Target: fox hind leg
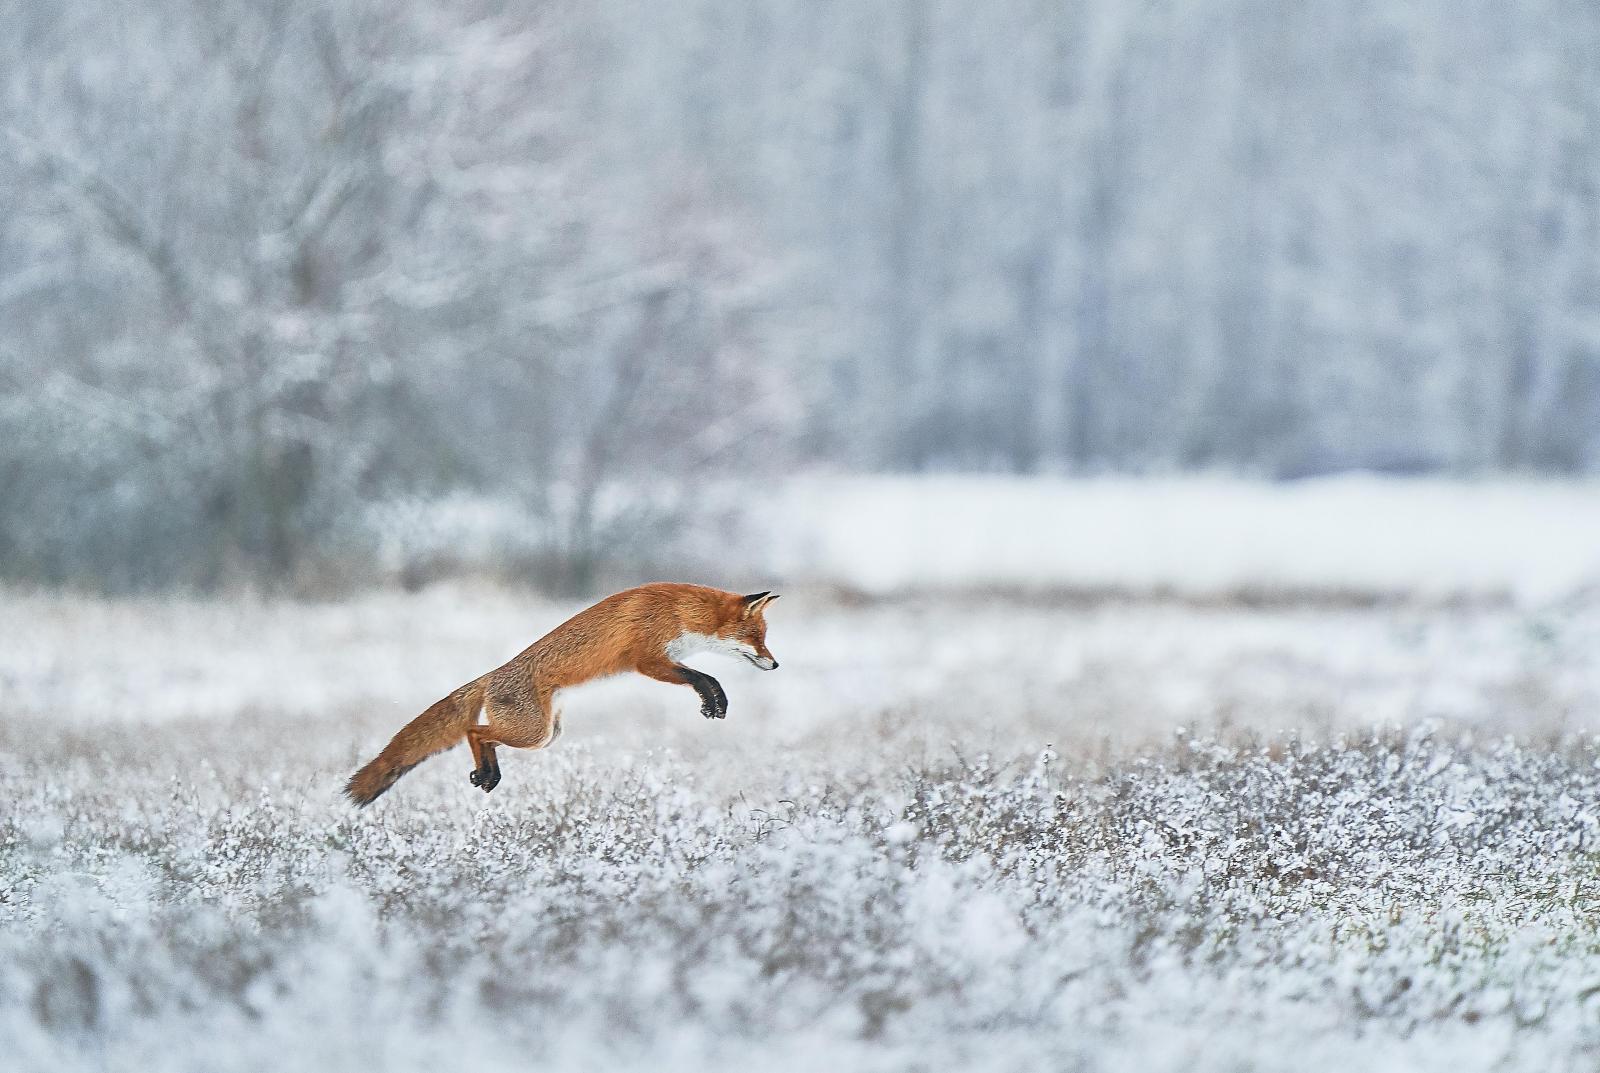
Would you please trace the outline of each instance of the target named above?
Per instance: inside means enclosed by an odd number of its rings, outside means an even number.
[[[555,709],[552,713],[552,726],[548,738],[544,743],[544,747],[551,745],[562,735],[562,719],[560,709]]]
[[[469,781],[486,792],[490,792],[497,787],[501,780],[501,774],[493,743],[484,745],[482,752],[483,758],[479,767],[469,773]]]
[[[469,774],[469,781],[486,792],[490,792],[502,781],[495,750],[495,743],[487,733],[489,728],[484,726],[473,726],[468,733],[468,741],[474,757],[475,767]]]
[[[502,781],[496,754],[496,746],[534,749],[549,746],[560,733],[560,718],[552,711],[552,692],[541,691],[532,698],[533,703],[496,703],[492,698],[486,703],[484,711],[485,723],[471,727],[467,734],[476,766],[469,776],[469,782],[487,792],[491,791]]]

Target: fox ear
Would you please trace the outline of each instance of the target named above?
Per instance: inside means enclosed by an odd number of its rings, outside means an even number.
[[[770,592],[765,592],[747,595],[743,597],[744,609],[744,617],[749,617],[759,612],[769,603],[780,597]]]

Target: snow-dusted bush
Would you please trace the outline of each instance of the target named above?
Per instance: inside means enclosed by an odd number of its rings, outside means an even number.
[[[483,809],[449,760],[423,770],[372,811],[355,815],[331,794],[338,777],[309,722],[285,729],[181,727],[25,742],[6,732],[3,795],[13,806],[0,829],[0,1032],[11,1044],[10,1068],[91,1069],[432,1068],[484,1060],[555,1069],[793,1068],[1174,1069],[1333,1068],[1358,1059],[1417,1069],[1576,1067],[1600,1040],[1600,932],[1593,923],[1600,751],[1592,743],[1538,748],[1413,730],[1320,743],[1179,738],[1101,768],[1047,750],[905,762],[894,742],[871,744],[848,766],[806,751],[753,768],[708,772],[671,753],[624,754],[583,744],[540,756]]]

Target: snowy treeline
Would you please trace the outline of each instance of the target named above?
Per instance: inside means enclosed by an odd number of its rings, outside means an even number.
[[[1600,9],[1583,2],[1298,5],[916,0],[877,4],[735,0],[430,4],[412,0],[19,0],[0,13],[0,572],[121,584],[288,576],[336,541],[359,504],[484,488],[535,517],[568,585],[584,588],[600,546],[614,554],[684,508],[687,478],[814,461],[851,468],[1097,472],[1219,467],[1282,477],[1347,468],[1573,472],[1600,468]]]

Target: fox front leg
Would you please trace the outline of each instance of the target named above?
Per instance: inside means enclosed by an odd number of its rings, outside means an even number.
[[[719,719],[725,717],[728,705],[727,697],[718,681],[707,674],[673,661],[669,658],[657,657],[643,662],[636,668],[640,673],[655,680],[671,684],[687,685],[695,689],[701,700],[701,714],[707,719]]]
[[[725,718],[728,706],[728,699],[719,682],[711,676],[683,665],[677,665],[676,670],[680,678],[696,690],[701,700],[701,715],[708,719],[720,719]]]

